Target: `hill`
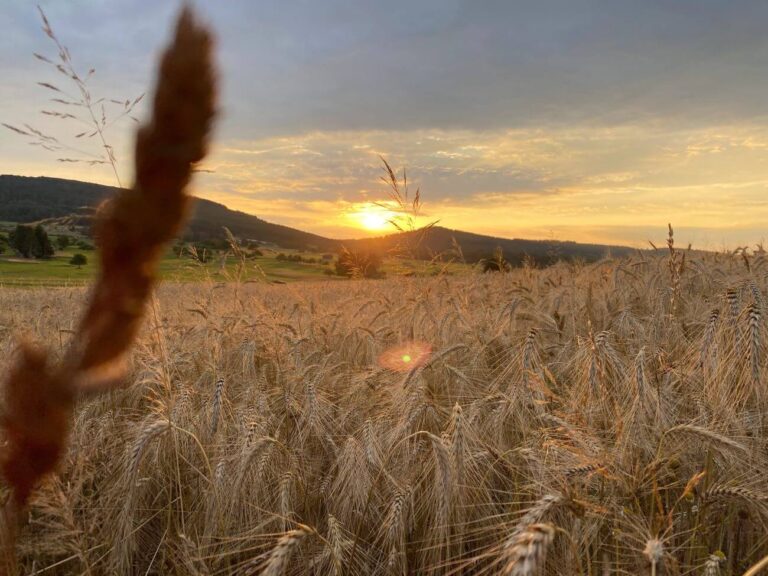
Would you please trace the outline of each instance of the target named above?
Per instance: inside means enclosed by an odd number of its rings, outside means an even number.
[[[633,250],[627,247],[577,243],[566,241],[512,239],[488,236],[436,226],[426,232],[409,232],[368,239],[346,240],[342,244],[351,249],[395,250],[399,246],[415,246],[415,256],[422,258],[454,251],[457,243],[466,261],[473,262],[492,254],[496,247],[500,247],[506,260],[515,266],[521,264],[526,255],[531,257],[538,263],[548,264],[561,259],[569,260],[580,259],[590,262],[602,258],[609,252],[615,256],[625,255]]]
[[[119,188],[78,181],[45,177],[26,177],[0,174],[0,221],[23,222],[32,222],[54,218],[63,218],[75,215],[80,216],[80,223],[84,224],[97,205],[117,192]],[[230,209],[219,203],[199,198],[194,205],[194,211],[184,234],[186,240],[199,241],[222,237],[222,227],[226,227],[237,237],[274,243],[286,248],[301,249],[334,250],[338,248],[339,242],[321,236],[265,221],[255,216]]]
[[[416,237],[416,233],[398,233],[375,238],[340,240],[328,238],[289,227],[268,222],[251,214],[229,209],[225,205],[208,200],[198,199],[191,219],[183,236],[185,240],[202,241],[223,237],[222,227],[227,227],[236,237],[270,243],[289,249],[335,251],[343,245],[352,250],[368,249],[382,251],[390,251],[404,245],[418,247],[414,254],[419,257],[427,257],[452,250],[456,240],[468,262],[491,255],[497,246],[501,247],[507,260],[518,265],[527,254],[542,264],[560,258],[593,261],[603,257],[609,249],[613,255],[624,255],[631,250],[625,247],[567,242],[499,238],[439,227],[432,228],[427,235]],[[0,221],[21,222],[33,222],[55,218],[68,218],[72,222],[86,224],[96,206],[119,190],[113,187],[78,181],[45,177],[26,177],[0,174]]]

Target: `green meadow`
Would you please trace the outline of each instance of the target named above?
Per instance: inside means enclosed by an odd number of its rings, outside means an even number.
[[[268,254],[241,261],[232,255],[215,255],[203,264],[187,256],[180,257],[170,251],[161,260],[160,271],[162,280],[172,282],[190,282],[203,281],[226,282],[238,281],[245,282],[286,283],[301,281],[339,281],[345,279],[334,274],[334,263],[309,263],[278,260],[275,254]],[[62,286],[87,284],[96,274],[98,269],[97,254],[96,250],[83,250],[76,247],[63,250],[57,250],[55,256],[46,260],[24,259],[5,253],[0,256],[0,286]],[[383,271],[386,276],[407,275],[430,276],[441,274],[455,274],[469,271],[471,266],[455,263],[433,263],[397,258],[385,259]],[[87,257],[88,263],[79,268],[68,263],[75,253],[82,253]],[[320,258],[318,254],[285,251],[285,253],[296,253],[306,257]]]

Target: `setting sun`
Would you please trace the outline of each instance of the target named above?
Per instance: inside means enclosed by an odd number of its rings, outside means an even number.
[[[373,204],[367,204],[360,207],[349,215],[354,222],[356,226],[371,231],[384,231],[392,228],[391,220],[396,217],[396,213],[383,207]]]

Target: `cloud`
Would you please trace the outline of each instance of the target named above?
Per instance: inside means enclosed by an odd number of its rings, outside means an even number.
[[[196,2],[217,31],[222,77],[222,114],[213,155],[195,185],[199,193],[273,220],[340,237],[352,234],[346,214],[360,203],[385,197],[378,154],[398,167],[406,166],[414,188],[421,185],[427,212],[449,226],[508,236],[563,234],[573,239],[621,238],[620,228],[629,222],[625,242],[642,242],[641,236],[670,221],[696,235],[706,226],[739,239],[767,216],[766,197],[768,138],[768,38],[763,31],[768,3],[746,0],[611,1],[594,0],[515,3],[498,0],[351,1],[201,0]],[[128,97],[146,90],[155,56],[165,40],[175,5],[151,0],[74,0],[70,2],[42,2],[54,26],[81,66],[97,68],[93,90],[108,97]],[[53,78],[30,53],[51,51],[32,7],[11,3],[2,7],[11,24],[0,40],[0,58],[5,80],[0,89],[5,112],[0,121],[39,123],[49,97],[35,82]],[[114,184],[110,171],[59,165],[48,154],[29,148],[13,134],[0,132],[0,172],[59,175]],[[121,160],[131,155],[132,126],[124,125],[109,136]],[[72,131],[67,125],[45,125],[59,135]],[[130,164],[120,164],[123,181],[130,179]]]
[[[335,130],[477,130],[579,124],[599,125],[659,121],[683,125],[717,124],[767,115],[768,39],[764,33],[768,4],[754,0],[604,1],[551,0],[545,3],[439,0],[377,2],[373,0],[298,1],[200,0],[197,4],[216,29],[223,82],[224,138],[250,138]],[[155,56],[166,36],[176,4],[147,0],[80,0],[65,2],[49,0],[42,4],[78,62],[96,67],[107,88],[133,93],[144,89]],[[46,47],[35,10],[22,3],[3,7],[13,23],[0,41],[3,69],[17,78],[30,75],[31,53]]]
[[[568,231],[568,238],[596,241],[619,238],[618,229],[628,227],[623,242],[643,243],[652,230],[661,229],[670,221],[679,225],[681,232],[708,227],[727,235],[729,231],[756,230],[768,215],[768,129],[745,126],[724,126],[694,130],[664,130],[634,125],[606,128],[525,129],[492,131],[316,132],[299,136],[227,143],[216,148],[209,164],[216,173],[202,176],[198,184],[202,194],[215,199],[225,197],[231,205],[259,209],[259,215],[288,224],[300,220],[305,227],[337,236],[350,236],[349,221],[343,217],[353,204],[387,198],[379,153],[399,170],[406,167],[412,193],[420,187],[427,217],[440,219],[443,225],[503,236],[549,237],[556,231]],[[631,226],[644,231],[641,235],[630,231]]]
[[[238,55],[251,50],[249,59],[240,57],[236,88],[248,101],[248,108],[235,111],[251,119],[250,127],[269,134],[335,130],[488,129],[581,123],[604,125],[627,122],[662,120],[676,124],[710,122],[717,123],[764,115],[767,110],[764,98],[768,42],[763,32],[768,6],[759,2],[613,2],[560,0],[542,3],[420,1],[417,14],[411,2],[302,3],[274,10],[270,3],[249,4],[238,15],[244,22],[256,23],[256,31],[243,38],[235,29],[225,40]]]

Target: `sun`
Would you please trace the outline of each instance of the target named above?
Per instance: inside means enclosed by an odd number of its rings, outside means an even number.
[[[359,215],[359,221],[364,228],[371,230],[383,230],[388,224],[387,218],[383,214],[370,211],[368,212],[364,212]]]
[[[382,231],[391,228],[391,221],[397,214],[383,207],[373,204],[367,204],[360,207],[349,215],[353,218],[358,227],[371,231]]]

